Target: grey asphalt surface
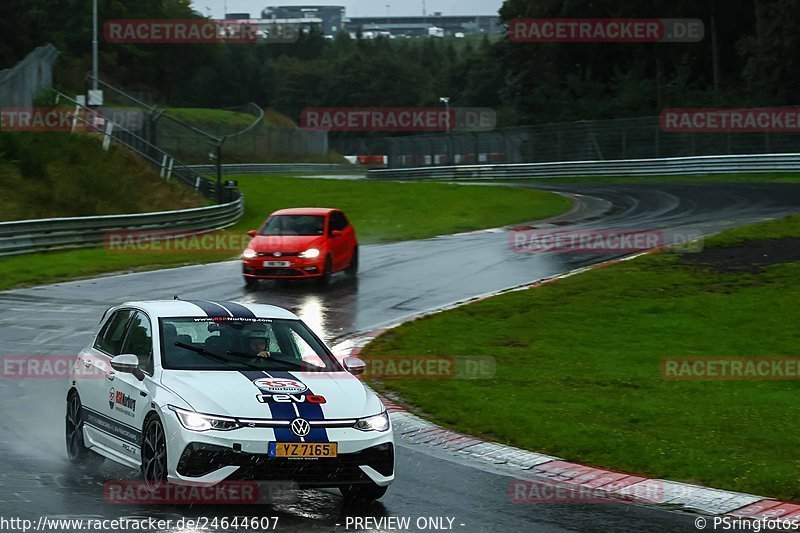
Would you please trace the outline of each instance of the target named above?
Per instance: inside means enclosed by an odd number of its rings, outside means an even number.
[[[499,471],[451,461],[422,446],[399,443],[397,479],[382,502],[362,508],[345,508],[336,491],[311,491],[272,504],[255,507],[165,507],[105,504],[102,487],[107,480],[136,478],[136,472],[106,462],[95,468],[76,468],[67,462],[64,450],[64,380],[0,380],[0,517],[19,517],[37,520],[40,515],[68,517],[157,517],[172,518],[208,516],[279,516],[278,531],[345,530],[348,517],[412,517],[452,517],[455,531],[695,531],[693,516],[661,509],[625,504],[564,505],[528,505],[509,502],[507,490],[511,478]],[[275,304],[292,309],[326,340],[392,323],[468,298],[545,278],[612,257],[594,254],[519,254],[510,250],[508,232],[497,230],[386,245],[362,246],[359,282],[337,275],[328,290],[309,285],[264,283],[256,291],[244,291],[238,262],[231,262],[93,279],[0,293],[0,355],[70,355],[89,342],[104,309],[127,300],[171,298],[175,293],[186,299],[216,299]],[[533,224],[542,227],[613,229],[663,229],[669,236],[697,232],[708,233],[800,212],[800,184],[703,183],[699,184],[633,184],[541,185],[548,189],[577,195],[578,209],[556,221],[557,225]]]

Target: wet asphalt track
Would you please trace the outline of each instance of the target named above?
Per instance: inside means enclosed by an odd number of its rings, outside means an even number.
[[[348,516],[394,517],[453,517],[455,531],[695,531],[692,516],[659,509],[623,504],[565,505],[512,504],[506,495],[510,478],[489,468],[451,462],[430,448],[399,444],[396,481],[381,502],[368,507],[346,509],[336,491],[310,491],[258,507],[166,507],[109,505],[104,502],[102,486],[106,480],[135,478],[136,473],[108,462],[93,469],[79,469],[67,463],[64,450],[63,421],[65,382],[49,380],[5,380],[0,380],[0,516],[36,519],[41,515],[68,517],[162,517],[175,519],[194,516],[280,516],[278,531],[343,530]],[[127,300],[183,297],[268,303],[291,308],[328,341],[345,334],[396,322],[412,315],[470,297],[556,275],[610,257],[580,254],[520,254],[510,251],[506,231],[489,231],[404,243],[362,247],[360,277],[357,283],[338,277],[327,291],[303,284],[280,286],[268,282],[252,293],[243,289],[238,263],[234,262],[96,279],[0,293],[0,355],[71,355],[88,342],[105,307]],[[557,220],[572,222],[571,227],[662,229],[672,232],[700,231],[706,234],[800,211],[800,184],[709,184],[543,185],[547,189],[579,194],[578,210]]]

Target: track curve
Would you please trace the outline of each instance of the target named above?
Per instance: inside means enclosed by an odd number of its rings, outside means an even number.
[[[455,531],[536,530],[693,531],[692,516],[630,504],[576,505],[523,505],[510,503],[506,492],[510,478],[490,468],[457,462],[422,447],[399,444],[397,480],[381,503],[364,508],[345,508],[334,491],[312,491],[263,507],[167,507],[107,505],[103,499],[103,483],[111,479],[133,479],[135,472],[106,463],[95,469],[78,469],[66,462],[63,440],[63,415],[65,383],[48,380],[0,380],[2,443],[0,447],[0,516],[37,519],[39,515],[81,517],[156,516],[175,519],[186,516],[280,516],[278,531],[343,529],[347,516],[453,516]],[[506,230],[491,230],[404,243],[362,247],[360,280],[356,283],[341,278],[325,291],[309,285],[264,285],[252,293],[243,290],[238,262],[230,262],[92,279],[0,293],[0,355],[68,355],[87,344],[104,309],[125,300],[173,297],[219,299],[269,303],[293,309],[326,340],[384,325],[464,299],[531,282],[608,259],[611,255],[546,254],[515,254],[509,248]],[[540,185],[536,187],[577,196],[578,208],[558,221],[574,228],[692,230],[707,234],[800,211],[800,183],[754,184],[750,183]]]

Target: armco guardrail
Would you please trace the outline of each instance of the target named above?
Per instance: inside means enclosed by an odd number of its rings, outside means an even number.
[[[243,198],[240,194],[237,199],[228,203],[205,207],[182,210],[148,213],[13,221],[0,223],[0,256],[68,248],[90,247],[102,245],[107,233],[113,231],[143,231],[198,232],[220,229],[233,225],[243,213]]]
[[[516,179],[570,177],[615,176],[703,175],[708,174],[771,172],[800,172],[800,153],[777,154],[702,156],[653,159],[599,161],[577,161],[541,163],[451,166],[369,170],[366,177],[373,179],[409,180],[414,179],[447,179],[451,180],[470,179]]]
[[[222,165],[222,173],[225,175],[240,174],[264,174],[287,173],[364,173],[364,168],[358,165],[352,164],[323,164],[303,163],[271,164],[251,163],[249,164],[228,164]],[[216,167],[212,165],[191,165],[187,167],[201,174],[212,174],[216,172]]]

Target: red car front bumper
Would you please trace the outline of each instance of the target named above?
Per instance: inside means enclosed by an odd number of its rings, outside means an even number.
[[[276,261],[265,257],[260,257],[252,259],[242,259],[243,276],[255,279],[309,279],[319,277],[323,274],[324,265],[324,261],[317,258],[313,259],[305,259],[297,257],[292,257],[280,262],[288,263],[288,266],[266,266],[265,263],[272,263]]]

